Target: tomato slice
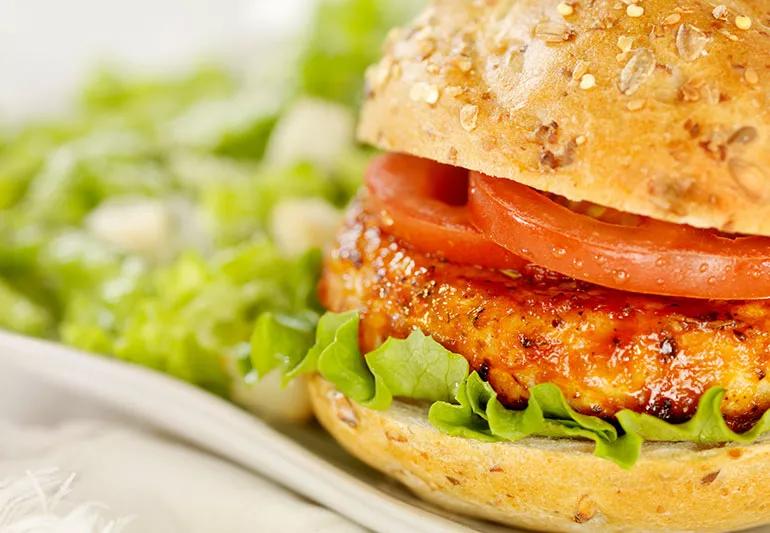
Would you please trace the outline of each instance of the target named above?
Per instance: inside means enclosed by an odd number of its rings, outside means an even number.
[[[366,183],[369,193],[367,205],[372,212],[378,215],[383,229],[401,239],[418,250],[439,255],[451,262],[501,269],[518,269],[524,267],[527,262],[483,236],[469,221],[467,206],[468,180],[468,171],[421,158],[400,154],[388,154],[377,157],[370,165],[366,174]]]
[[[727,237],[714,230],[702,229],[640,217],[631,225],[612,223],[575,212],[553,201],[545,195],[510,180],[471,173],[468,207],[472,223],[486,236],[503,247],[541,266],[568,276],[611,288],[650,294],[706,299],[757,299],[770,297],[770,237]]]

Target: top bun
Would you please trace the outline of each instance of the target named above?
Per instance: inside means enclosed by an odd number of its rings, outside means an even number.
[[[435,0],[411,26],[393,31],[386,44],[384,58],[367,72],[367,95],[359,131],[360,139],[387,150],[408,153],[506,178],[574,200],[583,200],[653,218],[738,233],[770,235],[770,7],[766,0],[713,0],[456,0]]]

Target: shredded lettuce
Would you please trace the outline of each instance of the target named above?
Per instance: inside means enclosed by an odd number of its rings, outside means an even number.
[[[559,388],[552,384],[540,384],[531,389],[527,408],[513,411],[503,405],[490,385],[475,372],[470,372],[467,360],[449,351],[436,341],[415,329],[406,339],[390,338],[377,349],[362,357],[358,347],[359,315],[355,311],[346,313],[326,313],[319,320],[314,343],[310,345],[307,328],[291,330],[297,343],[291,345],[291,357],[275,357],[278,343],[270,341],[281,336],[286,341],[286,327],[263,316],[252,340],[253,346],[263,348],[252,352],[252,363],[261,375],[279,367],[288,379],[304,373],[318,372],[344,394],[361,405],[377,410],[387,410],[395,397],[429,402],[428,418],[435,427],[449,435],[486,441],[516,441],[528,437],[573,438],[593,441],[595,455],[612,461],[624,468],[631,468],[638,459],[644,441],[669,441],[711,444],[730,442],[752,442],[770,429],[770,411],[750,431],[739,434],[728,429],[720,410],[724,389],[712,388],[702,396],[696,415],[687,423],[673,424],[649,415],[623,410],[617,415],[617,426],[597,417],[580,414],[570,407]],[[299,355],[306,346],[309,350],[303,359]]]
[[[160,370],[223,395],[227,394],[232,377],[228,371],[250,338],[257,318],[264,312],[303,315],[311,328],[315,321],[317,305],[314,289],[320,268],[320,253],[313,249],[297,259],[286,258],[267,240],[224,250],[207,259],[196,253],[186,253],[166,266],[149,269],[143,264],[122,264],[120,272],[94,287],[92,291],[79,290],[68,300],[59,328],[62,340],[68,344],[90,351],[114,355],[122,359]]]

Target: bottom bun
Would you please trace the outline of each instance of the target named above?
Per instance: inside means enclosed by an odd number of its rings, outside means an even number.
[[[764,439],[754,444],[705,447],[683,443],[645,443],[640,459],[632,469],[625,470],[592,454],[592,443],[562,439],[529,438],[515,443],[489,443],[445,435],[428,424],[425,407],[398,401],[385,412],[369,410],[348,400],[323,378],[315,376],[309,381],[313,406],[319,421],[348,451],[371,466],[400,481],[420,497],[449,510],[522,528],[553,531],[728,531],[770,523],[770,441]]]

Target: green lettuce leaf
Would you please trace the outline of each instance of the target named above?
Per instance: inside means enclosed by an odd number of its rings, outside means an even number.
[[[314,343],[302,358],[287,357],[284,348],[287,344],[296,349],[301,343],[301,339],[306,341],[304,330],[279,322],[268,312],[258,319],[258,327],[252,342],[252,365],[262,376],[277,368],[285,370],[286,377],[290,379],[306,373],[319,372],[327,379],[335,383],[341,392],[358,402],[375,409],[387,409],[395,396],[431,401],[450,400],[456,393],[458,385],[468,374],[468,363],[463,357],[453,354],[429,337],[416,330],[405,340],[390,339],[363,358],[358,347],[359,316],[357,312],[342,313],[325,313],[318,322]],[[288,359],[292,364],[285,364]]]
[[[645,440],[652,441],[686,441],[704,444],[712,444],[728,442],[751,443],[761,435],[770,430],[770,411],[767,411],[751,429],[743,433],[735,433],[726,424],[720,408],[725,395],[724,389],[715,387],[705,392],[700,399],[697,412],[689,421],[679,424],[671,424],[650,415],[637,413],[627,410],[620,412],[617,417],[620,424],[627,432],[636,434]]]
[[[276,367],[286,370],[294,367],[302,361],[313,343],[313,333],[314,323],[312,319],[289,316],[266,311],[257,320],[251,339],[251,368],[256,371],[259,376],[264,376]]]
[[[329,347],[342,342],[349,330],[358,331],[358,313],[352,312],[343,314],[327,313],[320,318],[316,330],[315,342],[301,361],[287,371],[287,378],[292,379],[303,374],[311,373],[317,370],[321,353]],[[349,349],[357,350],[358,342]],[[260,363],[254,362],[255,368]],[[352,387],[346,387],[350,391]],[[359,401],[365,401],[365,397]]]
[[[418,330],[414,330],[405,340],[390,338],[378,348],[366,355],[366,363],[375,377],[377,395],[366,405],[376,409],[383,409],[390,405],[393,397],[404,397],[435,402],[449,400],[455,397],[459,385],[468,374],[469,367],[466,359],[450,352],[430,337],[425,336]]]
[[[696,415],[687,423],[673,424],[648,415],[625,410],[617,415],[617,426],[597,417],[580,414],[570,407],[560,389],[552,384],[540,384],[531,389],[527,407],[520,410],[509,409],[501,403],[492,387],[475,372],[471,372],[465,358],[449,351],[436,341],[416,330],[405,339],[390,338],[375,350],[363,356],[359,350],[359,317],[356,311],[345,313],[327,313],[319,319],[314,343],[303,359],[297,355],[308,344],[307,330],[288,327],[270,315],[263,315],[258,322],[263,329],[255,339],[251,363],[264,374],[279,367],[289,379],[305,373],[318,372],[346,396],[367,407],[378,410],[388,409],[394,397],[430,402],[428,418],[435,427],[449,435],[486,441],[515,441],[528,437],[569,438],[593,441],[595,455],[612,461],[624,468],[631,468],[638,459],[644,441],[674,441],[710,444],[729,442],[749,443],[770,430],[770,411],[749,432],[738,434],[728,429],[720,410],[724,390],[712,388],[702,396]],[[256,341],[267,341],[257,349]],[[269,339],[281,339],[271,345]]]
[[[526,408],[521,410],[509,410],[498,400],[492,387],[474,372],[466,377],[461,394],[456,395],[455,403],[445,402],[434,403],[429,410],[429,420],[439,429],[453,435],[488,440],[500,440],[515,441],[532,436],[555,438],[576,438],[594,441],[596,455],[613,461],[623,467],[631,467],[638,458],[642,440],[628,434],[620,436],[615,426],[597,417],[582,415],[570,408],[560,390],[553,384],[540,384],[530,389],[530,397]]]

